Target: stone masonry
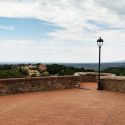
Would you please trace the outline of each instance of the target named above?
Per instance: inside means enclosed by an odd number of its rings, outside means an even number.
[[[81,82],[97,82],[97,75],[99,74],[90,72],[86,72],[84,73],[75,73],[74,75],[66,76],[57,76],[41,77],[37,77],[19,78],[14,78],[4,79],[0,79],[0,95],[14,94],[19,93],[29,92],[42,91],[58,90],[63,89],[79,88]],[[110,89],[109,89],[110,83],[112,83],[113,82],[108,82],[107,78],[105,81],[103,78],[102,82],[103,86],[103,89],[112,90]],[[100,75],[108,77],[109,76],[114,76],[114,74],[104,73],[103,73]],[[119,86],[120,84],[122,82],[119,82]],[[114,83],[113,86],[115,85]],[[122,91],[124,90],[119,90]],[[109,81],[111,81],[110,79]]]

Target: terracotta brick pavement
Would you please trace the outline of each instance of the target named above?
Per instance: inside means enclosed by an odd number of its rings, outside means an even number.
[[[96,88],[96,83],[82,83],[81,85],[81,89],[75,89],[63,90],[40,92],[28,93],[12,95],[4,96],[0,96],[0,125],[125,125],[125,94],[121,93],[112,92],[104,91],[97,91]]]

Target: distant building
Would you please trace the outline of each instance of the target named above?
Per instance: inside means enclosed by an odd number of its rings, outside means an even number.
[[[42,64],[39,64],[39,66],[33,65],[29,65],[22,68],[26,71],[28,76],[31,77],[38,77],[43,76],[47,76],[50,74],[47,72],[47,68],[46,65]]]
[[[46,65],[42,64],[40,64],[39,67],[40,72],[43,72],[47,70],[47,69]]]

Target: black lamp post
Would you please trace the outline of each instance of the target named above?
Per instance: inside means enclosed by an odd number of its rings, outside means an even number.
[[[97,40],[97,44],[99,47],[99,60],[98,73],[98,86],[97,90],[101,90],[102,89],[100,81],[100,68],[101,56],[101,48],[103,44],[104,40],[103,42],[103,38],[102,40],[101,37]]]

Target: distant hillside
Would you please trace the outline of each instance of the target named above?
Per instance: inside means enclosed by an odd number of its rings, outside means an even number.
[[[57,64],[71,67],[78,68],[90,69],[94,70],[98,70],[98,63],[41,63],[46,65],[49,64],[47,65],[52,64]],[[119,62],[105,63],[101,63],[101,70],[102,70],[112,67],[121,67],[125,68],[125,61],[117,61]],[[14,63],[10,62],[11,63],[7,62],[9,63],[6,62],[4,63],[0,63],[0,65],[9,64],[9,65],[14,64],[12,65],[16,64],[14,65],[18,64],[16,65],[21,64],[38,64],[36,63],[31,62],[29,63],[30,62],[26,62],[20,63],[22,62],[18,63],[20,62],[12,62]]]
[[[83,68],[87,69],[98,70],[98,63],[60,63],[63,65],[68,66],[72,66],[76,68]],[[101,70],[102,70],[112,67],[125,67],[125,62],[120,62],[116,63],[102,63],[101,66]]]

